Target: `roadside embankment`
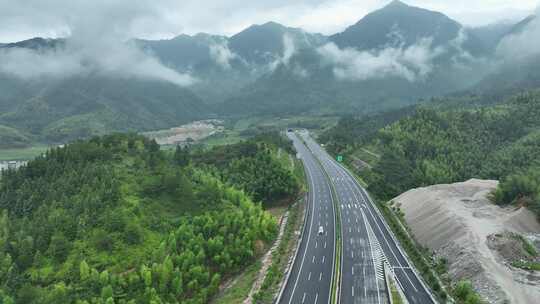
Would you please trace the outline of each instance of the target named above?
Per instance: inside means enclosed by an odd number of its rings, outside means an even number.
[[[540,225],[533,213],[524,208],[512,207],[502,208],[490,202],[488,196],[496,187],[499,182],[473,179],[465,182],[445,185],[438,185],[407,191],[393,200],[394,206],[399,207],[404,214],[404,219],[419,243],[433,251],[438,256],[448,261],[448,273],[452,282],[467,280],[471,282],[475,290],[489,303],[536,303],[540,296],[540,272],[532,270],[528,271],[515,267],[517,263],[538,259],[538,255],[530,247],[533,243],[526,240],[532,240],[540,235]]]

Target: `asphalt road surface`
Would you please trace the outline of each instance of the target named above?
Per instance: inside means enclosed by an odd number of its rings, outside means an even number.
[[[368,233],[369,225],[363,212],[361,205],[349,183],[343,177],[342,169],[334,164],[320,146],[311,139],[307,133],[303,133],[302,135],[309,148],[319,160],[334,185],[339,204],[339,210],[341,217],[342,253],[340,294],[339,299],[341,303],[355,303],[376,304],[389,303],[384,278],[382,251],[372,234]]]
[[[320,165],[311,153],[294,133],[288,131],[288,135],[293,142],[297,152],[303,162],[309,186],[309,193],[306,208],[306,214],[304,230],[294,263],[280,299],[279,304],[322,303],[330,303],[332,277],[334,271],[335,249],[335,216],[330,185],[329,181]],[[319,233],[321,226],[323,232]]]
[[[387,261],[394,273],[408,301],[413,304],[418,303],[424,304],[435,303],[426,287],[422,284],[416,273],[412,268],[398,244],[394,238],[366,192],[349,172],[335,161],[316,143],[306,133],[301,134],[309,148],[320,161],[334,184],[340,201],[340,206],[343,241],[342,285],[340,292],[340,303],[389,303],[385,291],[385,286],[381,286],[381,273],[382,269],[378,268],[382,263],[381,259]],[[374,263],[376,267],[369,267]]]

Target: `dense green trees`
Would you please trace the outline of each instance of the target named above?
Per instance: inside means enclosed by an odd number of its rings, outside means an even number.
[[[499,200],[508,203],[524,195],[534,202],[537,183],[534,176],[525,172],[539,167],[540,148],[540,94],[520,94],[501,105],[476,108],[452,108],[448,106],[443,111],[435,107],[425,107],[416,109],[412,114],[406,109],[401,113],[380,114],[391,122],[391,117],[402,115],[401,119],[386,125],[375,132],[359,120],[345,120],[341,125],[354,125],[365,126],[367,130],[355,132],[356,128],[348,128],[354,132],[343,140],[326,137],[333,151],[352,153],[359,147],[366,145],[373,147],[383,156],[375,162],[373,169],[362,173],[372,192],[380,198],[387,200],[411,188],[440,183],[449,183],[474,178],[502,179],[501,188],[497,195]],[[338,131],[334,129],[326,134],[333,134]],[[358,133],[358,137],[351,136]]]
[[[0,181],[0,206],[3,210],[0,217],[0,302],[5,303],[184,303],[188,304],[205,303],[217,291],[221,280],[253,261],[261,242],[270,242],[277,233],[276,221],[244,192],[270,199],[293,193],[291,175],[276,155],[277,148],[267,148],[264,143],[254,142],[241,148],[232,148],[224,167],[215,159],[206,159],[205,165],[191,165],[193,156],[187,149],[179,149],[173,154],[163,153],[155,142],[136,135],[121,135],[117,134],[74,143],[52,150],[17,171],[7,171]],[[270,181],[268,191],[253,186],[249,176],[255,174],[253,166],[265,171],[254,185]],[[275,166],[261,165],[267,161]],[[239,161],[250,155],[245,162]]]
[[[245,190],[254,200],[263,202],[265,206],[279,200],[290,197],[298,192],[300,185],[292,171],[287,152],[292,152],[291,142],[286,140],[276,132],[261,134],[247,141],[232,145],[216,147],[208,151],[196,151],[192,157],[196,163],[214,166],[221,180],[229,184]]]
[[[540,167],[536,167],[525,172],[511,175],[505,178],[500,184],[497,190],[493,194],[494,200],[499,204],[509,204],[516,203],[528,206],[540,216]]]
[[[417,106],[411,106],[377,114],[375,114],[360,118],[356,118],[351,116],[343,117],[336,126],[325,131],[321,136],[319,140],[328,144],[327,149],[334,153],[342,153],[352,146],[356,146],[361,144],[365,144],[372,140],[377,136],[377,132],[382,128],[402,118],[413,114]]]

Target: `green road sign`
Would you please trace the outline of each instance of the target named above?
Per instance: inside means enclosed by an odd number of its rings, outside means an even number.
[[[343,160],[343,156],[342,155],[338,155],[337,157],[337,161],[340,162],[344,161]]]

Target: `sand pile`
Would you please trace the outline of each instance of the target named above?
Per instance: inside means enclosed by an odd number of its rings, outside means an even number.
[[[524,208],[501,208],[491,203],[487,197],[492,190],[496,188],[498,181],[474,180],[447,185],[438,185],[411,190],[394,199],[394,203],[404,212],[406,221],[419,242],[448,260],[450,278],[455,282],[465,279],[470,280],[477,291],[490,303],[539,303],[540,295],[540,273],[523,271],[510,266],[508,258],[517,258],[521,252],[508,250],[515,245],[515,238],[507,237],[516,233],[531,238],[540,236],[540,226],[534,214]]]

